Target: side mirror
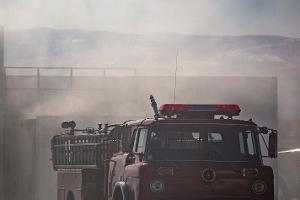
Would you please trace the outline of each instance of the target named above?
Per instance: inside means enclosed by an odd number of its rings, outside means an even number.
[[[144,157],[144,153],[140,152],[142,153],[136,153],[131,151],[131,152],[128,153],[126,160],[125,166],[135,163],[135,162],[137,156],[140,162],[142,161]]]
[[[277,146],[277,132],[274,130],[273,129],[269,136],[269,141],[268,156],[272,158],[277,158],[278,153]]]
[[[133,152],[129,152],[126,158],[125,165],[125,166],[133,164],[135,161],[135,156]]]
[[[138,153],[138,157],[140,162],[142,161],[144,157],[144,153],[140,152],[142,153]]]

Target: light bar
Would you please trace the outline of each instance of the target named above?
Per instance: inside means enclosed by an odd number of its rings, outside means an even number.
[[[230,117],[234,116],[238,116],[241,110],[239,106],[240,105],[234,104],[163,104],[160,108],[159,110],[161,115],[168,116],[179,115],[188,116],[192,116],[193,118],[198,117],[208,116],[221,115],[225,115]]]

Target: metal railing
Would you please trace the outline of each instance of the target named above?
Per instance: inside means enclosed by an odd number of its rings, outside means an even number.
[[[4,72],[5,80],[7,89],[40,89],[47,90],[52,89],[56,90],[75,89],[73,83],[77,80],[85,79],[102,80],[109,77],[135,77],[137,73],[135,68],[113,68],[81,67],[14,67],[4,66]],[[68,82],[67,87],[63,87],[53,88],[43,87],[43,81],[48,80],[46,81],[52,80],[59,79],[59,81],[64,83]],[[12,81],[19,82],[18,86],[11,87],[6,81]],[[28,87],[25,87],[26,84],[22,85],[21,81],[29,81],[32,86]]]
[[[83,76],[103,77],[110,76],[120,76],[121,75],[116,74],[110,74],[113,72],[129,72],[129,74],[121,74],[122,77],[123,76],[136,76],[136,68],[110,68],[88,67],[20,67],[4,66],[6,76],[60,76],[67,76],[71,77],[76,76],[76,77]],[[98,72],[96,73],[90,73],[92,72]],[[82,72],[84,73],[79,73]],[[100,74],[98,73],[101,72]]]
[[[51,141],[52,162],[54,170],[61,169],[97,169],[101,168],[106,160],[110,157],[112,153],[115,149],[116,145],[118,145],[117,140],[108,140],[106,135],[92,135],[88,134],[86,135],[58,135],[53,137]]]

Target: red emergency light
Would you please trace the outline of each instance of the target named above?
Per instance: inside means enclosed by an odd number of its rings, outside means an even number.
[[[225,115],[229,117],[236,116],[238,116],[241,110],[239,106],[240,105],[234,104],[163,104],[160,108],[159,110],[161,115],[170,117],[175,115],[190,118],[212,118],[216,115]]]

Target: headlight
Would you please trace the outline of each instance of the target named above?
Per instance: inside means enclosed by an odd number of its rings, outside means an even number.
[[[254,192],[256,194],[264,194],[266,192],[267,188],[267,186],[265,182],[261,180],[256,180],[252,185],[251,190],[252,188],[252,192]]]
[[[150,184],[150,190],[153,192],[157,193],[163,191],[165,186],[163,181],[158,179],[154,179]]]

